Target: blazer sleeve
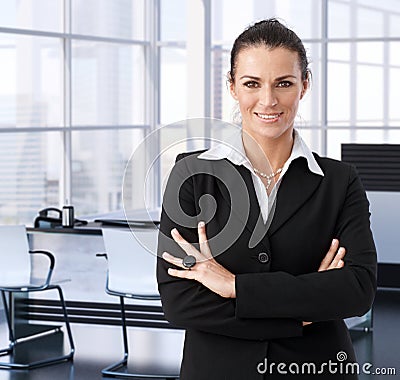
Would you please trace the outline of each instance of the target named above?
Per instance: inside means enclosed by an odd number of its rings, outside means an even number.
[[[353,167],[349,166],[348,184],[345,199],[336,224],[336,233],[341,245],[346,247],[345,264],[343,268],[321,272],[317,272],[295,276],[284,272],[275,272],[255,274],[244,274],[236,276],[236,315],[240,318],[295,318],[308,321],[315,321],[337,319],[363,315],[371,308],[376,289],[376,251],[370,227],[369,214],[369,203],[360,180]]]
[[[192,243],[198,242],[197,229],[188,227],[186,222],[180,220],[179,216],[172,217],[166,209],[171,210],[182,209],[186,216],[197,217],[193,184],[187,164],[175,165],[171,173],[165,190],[158,243],[157,276],[159,291],[161,298],[163,310],[167,320],[175,326],[187,329],[195,329],[207,332],[236,338],[252,340],[264,340],[278,338],[302,336],[302,322],[291,318],[271,318],[251,319],[238,317],[236,311],[236,303],[234,299],[228,299],[220,297],[196,281],[176,278],[169,275],[166,270],[173,266],[161,258],[162,253],[166,251],[175,256],[184,257],[186,253],[171,239],[170,230],[176,227],[186,240]],[[170,202],[167,206],[164,202]],[[193,226],[197,225],[197,221]]]

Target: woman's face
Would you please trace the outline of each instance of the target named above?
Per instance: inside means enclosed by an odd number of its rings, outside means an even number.
[[[274,139],[292,132],[295,117],[297,113],[299,102],[307,89],[308,81],[302,80],[298,54],[285,48],[278,48],[270,49],[263,46],[251,47],[240,51],[237,57],[235,79],[231,84],[230,89],[232,96],[238,101],[242,119],[242,128],[257,141],[267,138]]]

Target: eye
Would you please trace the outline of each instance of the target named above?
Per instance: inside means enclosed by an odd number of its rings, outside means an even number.
[[[291,86],[292,84],[292,82],[286,80],[284,81],[280,81],[277,85],[277,87],[283,88],[287,88]]]
[[[248,88],[257,88],[259,87],[259,83],[255,81],[251,80],[253,81],[247,81],[243,83],[244,86]]]

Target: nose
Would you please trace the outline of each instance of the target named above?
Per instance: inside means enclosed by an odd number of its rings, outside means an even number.
[[[261,91],[260,96],[260,100],[259,98],[260,105],[268,107],[273,107],[273,106],[277,105],[278,101],[276,94],[273,88],[268,87],[264,87]]]

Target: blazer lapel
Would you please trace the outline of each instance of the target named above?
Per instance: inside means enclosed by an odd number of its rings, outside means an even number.
[[[242,166],[236,166],[225,160],[221,160],[219,165],[214,165],[214,174],[221,180],[217,182],[221,192],[224,202],[232,214],[248,231],[256,243],[260,242],[268,249],[268,239],[263,238],[268,227],[262,221],[260,210],[251,176],[247,169]],[[278,191],[275,210],[271,224],[268,230],[269,237],[274,233],[304,205],[317,189],[323,177],[309,171],[306,160],[302,157],[293,161],[283,179]]]
[[[323,177],[309,171],[305,158],[299,158],[292,162],[280,185],[277,195],[277,202],[275,211],[269,231],[269,235],[271,235],[277,231],[285,222],[295,214],[314,193],[320,184]]]
[[[225,204],[231,213],[232,211],[232,217],[236,218],[247,230],[251,234],[250,245],[252,246],[259,242],[263,243],[268,250],[269,247],[268,242],[262,240],[265,236],[268,228],[264,225],[250,172],[245,167],[234,165],[226,160],[222,160],[220,165],[214,165],[214,175],[221,180],[217,182]],[[255,243],[252,243],[253,236]]]

